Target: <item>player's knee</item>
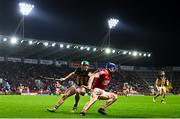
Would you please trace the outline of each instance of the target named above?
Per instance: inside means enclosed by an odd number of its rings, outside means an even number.
[[[80,92],[81,95],[85,95],[86,91],[85,87],[84,89],[83,87],[81,90],[81,94]]]
[[[92,101],[93,103],[97,101],[97,98],[92,98]]]
[[[163,92],[163,95],[167,94],[165,93],[167,92]]]
[[[64,94],[62,97],[62,99],[66,99],[68,96],[68,94]]]
[[[118,99],[118,95],[116,94],[114,94],[114,100],[117,100]]]
[[[78,88],[76,91],[76,93],[83,95],[84,95],[86,91],[85,88]]]
[[[113,100],[117,100],[118,96],[117,94],[111,93],[110,98]]]
[[[96,95],[91,95],[91,100],[94,102],[98,100],[96,99],[100,98]]]
[[[80,89],[78,89],[80,88],[76,89],[76,94],[80,94]]]

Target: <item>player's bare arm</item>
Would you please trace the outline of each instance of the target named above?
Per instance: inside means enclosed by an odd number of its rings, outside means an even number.
[[[57,79],[55,80],[62,80],[60,81],[66,80],[71,77],[74,76],[75,72],[71,72],[71,73],[67,75],[67,76],[63,78]]]
[[[166,80],[166,86],[170,85],[169,84],[169,80]]]
[[[66,80],[71,77],[76,73],[72,72],[71,73],[66,76],[67,77],[61,78],[57,78],[47,77],[40,76],[38,77],[42,78],[50,80],[53,80],[62,81]]]
[[[157,77],[155,84],[156,89],[158,86],[159,79]]]
[[[94,80],[94,78],[98,78],[100,76],[98,74],[94,73],[92,74],[91,75],[88,82],[88,87],[86,88],[91,89],[92,88],[92,84]]]

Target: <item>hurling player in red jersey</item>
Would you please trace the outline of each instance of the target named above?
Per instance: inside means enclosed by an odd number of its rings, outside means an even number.
[[[114,63],[107,63],[106,68],[107,69],[98,70],[93,73],[90,77],[89,79],[88,86],[82,86],[84,87],[90,90],[91,90],[91,95],[90,102],[89,100],[83,108],[80,114],[81,116],[85,116],[87,111],[98,99],[101,100],[107,100],[105,104],[100,108],[99,108],[98,112],[104,115],[106,115],[105,110],[107,107],[114,103],[117,99],[117,94],[111,93],[113,92],[108,92],[104,91],[105,89],[108,85],[111,79],[111,74],[116,71],[117,67]]]

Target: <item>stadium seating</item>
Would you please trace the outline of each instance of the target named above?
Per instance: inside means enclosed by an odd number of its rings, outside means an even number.
[[[5,83],[7,81],[10,83],[12,91],[16,92],[20,84],[22,84],[30,89],[30,91],[37,91],[42,90],[47,91],[49,88],[55,81],[52,80],[40,79],[39,76],[50,77],[56,78],[60,78],[65,76],[69,73],[73,71],[74,71],[75,68],[70,67],[66,66],[57,67],[57,66],[50,65],[30,64],[10,62],[0,62],[0,78],[2,82],[2,79]],[[118,72],[112,75],[112,80],[107,89],[109,91],[118,92],[122,92],[124,83],[127,82],[133,90],[134,90],[141,93],[148,94],[151,92],[151,88],[155,88],[154,85],[156,78],[157,74],[157,70],[135,70],[131,71],[119,70]],[[172,83],[173,88],[172,92],[176,94],[180,92],[180,72],[177,71],[175,72],[170,71],[166,73],[167,77]],[[63,85],[65,90],[68,86],[68,82],[66,81],[61,85]],[[3,83],[0,83],[0,91],[2,92]],[[70,79],[71,82],[74,79]]]

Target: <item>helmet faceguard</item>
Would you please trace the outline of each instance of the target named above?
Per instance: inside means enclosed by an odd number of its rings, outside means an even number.
[[[89,62],[84,60],[84,61],[81,62],[81,65],[84,66],[89,66],[91,64]]]
[[[89,68],[90,63],[87,61],[82,61],[81,64],[81,68],[84,70],[88,70]]]
[[[106,69],[107,69],[111,72],[115,72],[117,69],[117,65],[113,63],[110,62],[106,64]]]
[[[165,70],[164,72],[163,70],[159,72],[159,76],[162,77],[166,76],[165,75]]]

